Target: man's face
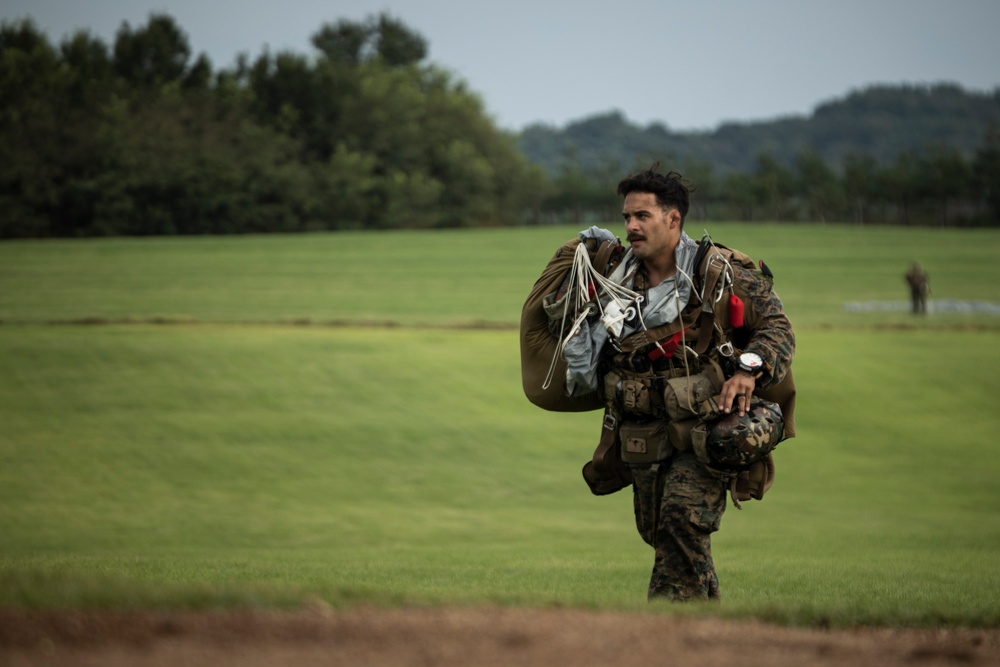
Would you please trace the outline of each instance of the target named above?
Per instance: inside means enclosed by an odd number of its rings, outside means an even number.
[[[680,213],[675,209],[669,209],[665,212],[656,200],[654,193],[632,192],[625,197],[623,209],[627,239],[635,256],[642,260],[652,260],[666,253],[671,256],[680,240]]]

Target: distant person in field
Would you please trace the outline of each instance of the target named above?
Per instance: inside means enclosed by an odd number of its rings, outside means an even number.
[[[790,370],[795,347],[794,331],[772,286],[773,274],[762,262],[758,268],[747,255],[715,244],[707,236],[697,243],[683,231],[691,194],[688,183],[677,172],[661,173],[656,165],[618,182],[629,249],[622,248],[610,231],[593,227],[580,233],[578,245],[568,242],[550,263],[550,268],[567,248],[579,256],[583,245],[603,268],[604,247],[618,248],[605,269],[594,271],[586,281],[574,283],[575,271],[570,271],[561,288],[544,299],[550,330],[569,333],[560,339],[566,370],[558,388],[572,399],[595,396],[593,406],[604,405],[600,444],[582,473],[593,494],[604,495],[632,486],[635,521],[640,537],[655,550],[648,598],[678,601],[720,598],[720,587],[711,552],[711,534],[719,529],[729,492],[735,501],[761,498],[774,477],[772,450],[779,441],[794,436],[794,386]],[[529,400],[550,410],[579,410],[581,404],[564,407],[558,395],[540,396],[525,385]],[[562,305],[579,293],[587,305],[575,311]]]
[[[910,288],[912,308],[911,309],[913,314],[926,314],[926,299],[929,292],[929,276],[921,267],[918,262],[913,262],[911,268],[905,275],[905,279]]]

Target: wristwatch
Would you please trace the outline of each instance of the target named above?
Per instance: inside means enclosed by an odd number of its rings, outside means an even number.
[[[739,369],[748,373],[755,378],[760,376],[763,371],[763,360],[759,355],[753,352],[744,352],[739,358]]]

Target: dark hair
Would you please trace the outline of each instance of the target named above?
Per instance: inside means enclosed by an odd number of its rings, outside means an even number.
[[[656,162],[648,169],[633,175],[631,174],[619,182],[617,189],[618,194],[624,197],[633,192],[651,193],[655,195],[658,204],[665,208],[676,208],[681,216],[682,224],[689,210],[689,197],[693,189],[680,173],[673,171],[663,174],[658,171],[660,163]]]

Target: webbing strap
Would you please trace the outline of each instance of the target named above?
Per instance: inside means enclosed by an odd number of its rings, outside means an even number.
[[[617,419],[610,409],[606,409],[599,443],[594,453],[593,458],[594,467],[596,472],[601,475],[607,475],[612,474],[614,466],[613,455],[611,451],[616,441],[617,427]]]
[[[700,356],[706,352],[710,343],[715,321],[715,315],[713,311],[703,308],[699,320],[699,325],[698,338],[694,347],[695,352]]]
[[[618,451],[615,447],[617,440],[617,420],[609,407],[605,412],[601,437],[592,459],[584,465],[582,472],[585,481],[594,495],[602,496],[617,492],[632,483],[632,475],[630,467],[621,461]]]
[[[595,255],[593,263],[595,269],[602,275],[607,275],[607,271],[610,262],[615,251],[623,248],[616,238],[614,241],[603,241]]]
[[[713,261],[716,256],[721,257],[722,253],[713,247],[706,253],[709,257],[704,284],[702,291],[704,298],[699,306],[689,306],[674,322],[635,333],[620,342],[619,347],[624,353],[630,353],[651,344],[660,342],[672,336],[682,329],[686,329],[698,322],[698,337],[693,350],[700,356],[707,351],[715,324],[715,315],[712,297],[718,288],[719,281],[724,276],[727,261]],[[698,259],[705,256],[699,248]]]
[[[629,353],[655,343],[669,338],[683,329],[691,327],[697,320],[700,308],[685,309],[677,319],[670,323],[637,332],[620,341],[619,348],[622,352]]]

